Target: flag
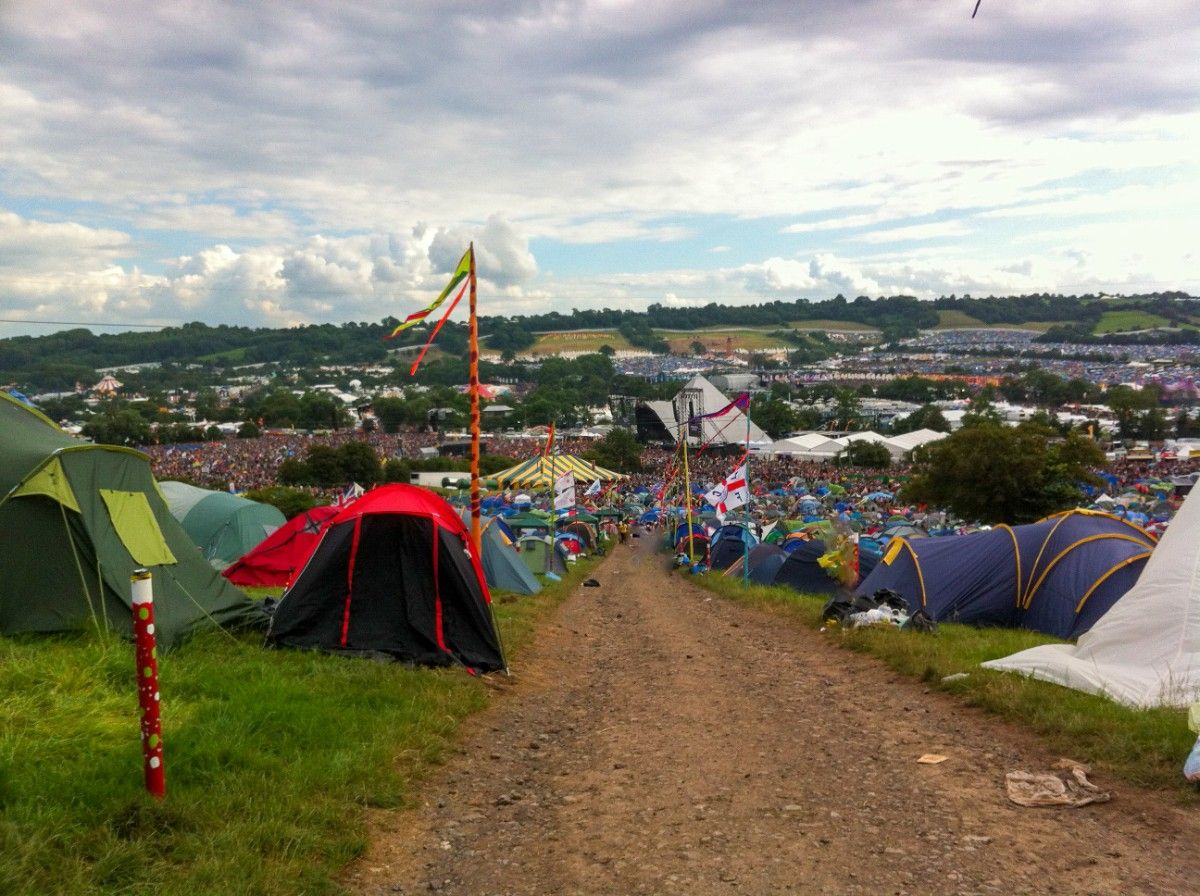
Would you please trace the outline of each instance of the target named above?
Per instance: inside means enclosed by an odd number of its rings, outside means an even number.
[[[390,339],[395,337],[405,330],[421,322],[440,306],[451,293],[457,289],[458,294],[454,302],[460,298],[467,285],[470,269],[470,260],[472,251],[469,247],[458,264],[450,282],[436,299],[426,308],[411,314],[401,323],[385,338]]]
[[[549,456],[552,450],[555,438],[555,426],[553,422],[548,426],[547,436],[547,440],[543,454],[543,458]]]
[[[706,503],[715,508],[719,508],[724,502],[728,494],[728,490],[723,480],[715,485],[703,495]]]
[[[362,486],[353,482],[341,492],[336,502],[336,506],[340,507],[344,507],[363,495],[365,491]]]
[[[725,511],[732,510],[749,503],[750,497],[748,482],[747,466],[744,461],[725,479],[724,483],[727,493],[723,503]]]
[[[555,480],[554,491],[554,501],[553,506],[555,510],[568,510],[574,507],[576,503],[575,488],[575,481],[572,473],[568,471]]]
[[[748,392],[744,392],[739,395],[731,402],[719,410],[706,414],[689,417],[688,422],[689,425],[698,422],[702,420],[715,418],[723,416],[736,408],[744,411],[749,408],[750,400],[750,396]]]
[[[585,497],[590,497],[598,494],[601,490],[601,481],[597,478],[584,492]]]

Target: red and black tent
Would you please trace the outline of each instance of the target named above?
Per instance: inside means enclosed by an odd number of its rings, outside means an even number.
[[[342,509],[331,504],[315,507],[294,517],[276,530],[262,542],[221,572],[232,583],[240,586],[287,587],[303,567],[313,552],[328,522]]]
[[[375,487],[335,516],[299,577],[279,602],[267,637],[270,643],[351,653],[386,654],[403,661],[432,665],[458,665],[489,672],[504,668],[503,654],[488,606],[490,600],[480,562],[471,549],[468,531],[454,509],[442,498],[426,490],[400,483]]]

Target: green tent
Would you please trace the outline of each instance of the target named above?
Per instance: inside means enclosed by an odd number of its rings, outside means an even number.
[[[180,482],[165,481],[158,484],[169,510],[206,559],[219,569],[224,569],[250,551],[286,522],[284,515],[275,507],[226,492],[208,490]]]
[[[140,566],[152,571],[157,641],[166,647],[202,627],[255,624],[265,620],[260,608],[220,576],[201,556],[167,508],[158,491],[146,456],[131,449],[88,443],[68,435],[38,411],[0,392],[0,633],[78,630],[94,624],[127,634],[132,632],[130,576]]]
[[[505,521],[510,528],[518,533],[524,530],[550,530],[552,527],[548,520],[528,512],[523,514],[519,514],[506,518]]]

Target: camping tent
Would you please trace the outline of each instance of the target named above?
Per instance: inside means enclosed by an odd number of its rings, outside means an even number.
[[[268,634],[269,643],[350,653],[380,653],[405,661],[433,665],[459,664],[487,671],[503,668],[504,661],[488,604],[490,600],[479,559],[471,549],[468,531],[452,506],[432,492],[402,483],[376,487],[334,516],[312,556],[277,606]]]
[[[1194,489],[1170,524],[1133,588],[1074,645],[1043,645],[983,664],[986,668],[1014,671],[1083,691],[1105,695],[1118,702],[1135,707],[1171,706],[1188,707],[1200,694],[1200,497]]]
[[[164,481],[159,485],[169,510],[207,560],[215,566],[224,567],[246,554],[285,524],[286,519],[276,507],[226,492],[208,490],[177,481]]]
[[[488,587],[529,595],[538,593],[542,586],[523,562],[512,540],[505,532],[499,517],[493,517],[483,521],[480,536],[482,557],[481,561]],[[470,527],[469,509],[464,512],[464,525]]]
[[[536,574],[560,576],[566,575],[566,562],[562,553],[556,549],[553,539],[547,536],[527,535],[520,538],[517,543],[521,559],[528,569]]]
[[[304,565],[315,548],[326,525],[342,508],[332,505],[321,505],[299,514],[274,531],[270,536],[224,570],[221,574],[239,586],[286,587]]]
[[[728,524],[720,527],[713,535],[710,554],[710,565],[712,569],[724,570],[757,544],[757,540],[746,526],[738,524]]]
[[[889,540],[882,559],[856,590],[869,597],[881,588],[896,591],[908,601],[913,611],[923,610],[935,620],[1026,628],[1065,638],[1076,638],[1085,632],[1132,586],[1155,545],[1152,538],[1132,524],[1101,512],[1077,510],[1048,517],[1034,524],[996,528],[958,536],[913,539],[894,537]]]
[[[771,584],[778,586],[787,586],[800,593],[825,595],[835,593],[840,587],[838,582],[818,562],[826,552],[825,542],[818,540],[810,540],[785,549],[786,556],[782,564],[778,567]]]
[[[174,644],[200,627],[256,624],[266,620],[260,608],[218,575],[203,558],[170,513],[158,492],[146,455],[131,449],[87,443],[66,434],[40,412],[0,393],[0,558],[0,631],[7,633],[75,630],[94,623],[127,634],[132,632],[130,576],[141,566],[152,571],[157,641],[164,646]]]
[[[531,489],[552,487],[554,480],[568,472],[572,473],[578,486],[598,480],[608,482],[625,478],[622,474],[609,470],[577,456],[564,454],[547,456],[538,455],[496,474],[494,478],[500,488],[512,488]]]

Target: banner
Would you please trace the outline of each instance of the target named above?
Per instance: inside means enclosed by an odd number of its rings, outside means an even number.
[[[554,502],[553,506],[555,510],[565,510],[573,508],[576,504],[575,483],[573,473],[568,471],[556,479],[554,489]]]
[[[584,492],[585,497],[591,497],[600,493],[602,487],[600,479],[596,479]]]

